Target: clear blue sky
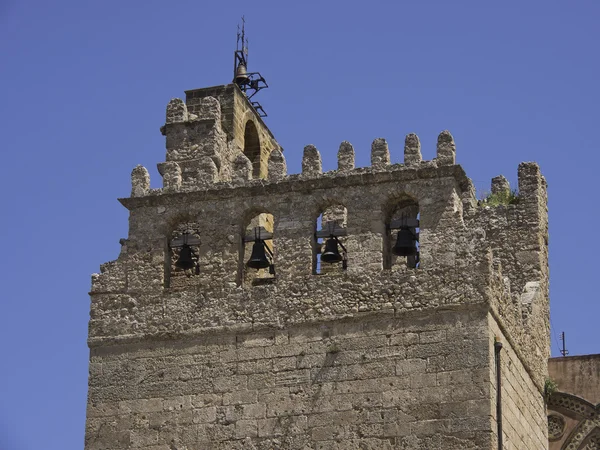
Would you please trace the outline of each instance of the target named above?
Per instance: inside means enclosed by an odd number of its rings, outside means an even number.
[[[522,161],[538,160],[549,184],[553,355],[558,354],[557,334],[565,330],[571,354],[599,353],[598,245],[599,89],[600,2],[596,0],[560,1],[456,1],[390,2],[308,1],[297,2],[185,1],[54,1],[0,0],[0,117],[4,200],[0,224],[4,255],[0,272],[2,291],[0,306],[0,450],[74,450],[83,448],[88,356],[86,341],[91,273],[119,254],[119,238],[127,236],[127,212],[115,199],[130,195],[130,170],[140,162],[150,170],[154,188],[161,185],[155,163],[164,160],[164,138],[159,131],[167,102],[187,90],[230,82],[238,18],[245,13],[250,44],[250,69],[261,71],[271,87],[257,95],[269,115],[266,121],[285,150],[290,173],[300,172],[302,146],[313,143],[321,150],[325,171],[334,168],[337,149],[342,139],[354,143],[358,165],[368,165],[371,140],[382,136],[388,140],[394,162],[402,161],[403,137],[412,131],[420,135],[424,159],[434,158],[436,135],[445,128],[453,132],[457,145],[457,159],[482,192],[492,177],[503,173],[515,187],[517,166]]]

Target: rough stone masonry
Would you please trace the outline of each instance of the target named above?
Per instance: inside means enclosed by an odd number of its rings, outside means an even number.
[[[151,190],[148,171],[140,165],[133,170],[131,197],[119,200],[130,211],[129,234],[118,257],[93,275],[89,329],[90,367],[85,450],[116,449],[174,450],[221,449],[496,449],[498,445],[497,380],[494,344],[501,341],[502,435],[505,449],[536,450],[549,448],[543,389],[549,354],[548,251],[546,183],[536,163],[526,162],[518,166],[518,196],[507,205],[489,206],[476,200],[473,184],[456,161],[456,145],[449,131],[439,134],[436,159],[423,161],[418,136],[407,134],[403,164],[392,164],[387,142],[380,137],[373,141],[370,167],[355,168],[353,146],[345,141],[339,146],[339,170],[322,173],[320,152],[311,144],[304,149],[301,174],[288,175],[283,150],[236,85],[186,91],[186,101],[171,100],[162,131],[166,138],[167,160],[159,165],[164,187]],[[335,218],[346,234],[339,239],[347,250],[347,269],[321,270],[318,257],[323,243],[315,237],[319,218]],[[389,228],[395,219],[408,217],[419,220],[419,263],[392,254],[396,231]],[[259,226],[273,235],[266,242],[273,253],[274,273],[245,266],[253,244],[243,239]],[[199,271],[178,269],[174,237],[194,236]],[[493,193],[511,189],[504,177],[494,179]]]

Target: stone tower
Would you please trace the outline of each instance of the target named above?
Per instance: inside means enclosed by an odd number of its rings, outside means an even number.
[[[320,153],[312,144],[304,148],[301,174],[288,175],[282,150],[237,84],[187,91],[185,100],[170,100],[162,132],[166,137],[166,162],[158,164],[164,187],[151,190],[147,170],[139,165],[132,172],[132,196],[119,200],[130,212],[129,233],[116,260],[102,265],[100,274],[93,274],[89,331],[90,367],[85,449],[197,450],[202,449],[497,449],[500,428],[504,449],[548,449],[547,421],[543,394],[549,353],[546,183],[536,163],[520,163],[518,170],[518,195],[514,198],[504,177],[493,179],[492,194],[507,201],[477,202],[471,180],[455,161],[456,145],[447,130],[438,136],[436,159],[422,161],[419,139],[414,133],[406,136],[403,164],[392,164],[386,140],[373,140],[370,167],[355,168],[353,146],[345,141],[339,146],[337,170],[322,173]],[[418,256],[396,256],[397,223],[409,224],[418,244]],[[344,250],[342,263],[326,264],[321,261],[322,238],[333,230]],[[258,230],[272,256],[267,267],[255,271],[246,265]],[[187,268],[181,265],[185,238],[193,261]]]

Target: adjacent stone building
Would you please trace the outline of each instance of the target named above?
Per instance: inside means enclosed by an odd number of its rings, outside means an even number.
[[[438,136],[436,158],[424,162],[417,135],[406,135],[403,164],[392,164],[387,142],[379,137],[372,142],[370,167],[355,168],[353,146],[345,141],[339,146],[339,169],[323,173],[320,153],[312,144],[304,148],[301,174],[287,174],[284,152],[237,84],[187,91],[185,100],[169,101],[163,133],[166,137],[167,159],[159,165],[163,188],[151,189],[147,170],[139,165],[132,172],[132,196],[119,200],[130,212],[129,233],[116,260],[102,265],[100,274],[93,274],[89,331],[90,367],[85,450],[116,449],[174,450],[225,449],[462,449],[499,449],[535,450],[548,449],[548,429],[544,391],[549,353],[548,252],[546,183],[536,163],[526,162],[518,166],[518,196],[512,196],[505,178],[495,178],[492,190],[500,202],[478,202],[470,179],[456,162],[456,144],[446,130]],[[398,257],[399,233],[417,238],[416,253]],[[256,270],[247,266],[248,258],[267,262]],[[334,263],[325,263],[329,249]]]
[[[556,386],[557,390],[549,395],[548,412],[550,450],[600,450],[600,354],[553,358],[549,362],[549,378]]]

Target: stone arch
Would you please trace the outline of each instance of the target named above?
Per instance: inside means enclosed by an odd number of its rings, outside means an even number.
[[[594,417],[597,409],[600,405],[595,406],[589,402],[582,398],[571,394],[560,392],[556,392],[548,399],[548,407],[553,410],[570,417],[578,419]]]
[[[420,219],[420,213],[418,199],[406,192],[400,192],[389,197],[382,207],[382,215],[384,219],[385,231],[383,238],[383,265],[384,269],[391,269],[403,267],[413,268],[417,268],[419,264],[419,260],[418,256],[398,256],[394,254],[392,250],[396,242],[397,231],[390,228],[393,222]],[[412,232],[418,234],[420,229],[417,227],[409,227]],[[417,250],[419,245],[417,241]]]
[[[592,445],[596,443],[600,443],[600,421],[584,420],[577,425],[573,430],[561,448],[567,450],[596,450],[599,448]]]
[[[551,395],[548,401],[548,408],[578,422],[576,426],[572,429],[561,448],[564,450],[588,450],[598,448],[593,446],[600,441],[600,404],[594,405],[582,398],[571,394],[560,392]]]
[[[273,214],[265,208],[259,207],[253,207],[246,211],[242,216],[240,223],[239,257],[238,260],[238,285],[242,285],[249,286],[268,283],[274,281],[275,277],[274,269],[275,247],[273,238],[266,239],[261,235],[263,232],[274,233],[275,227],[275,218]],[[254,243],[252,240],[244,241],[246,236],[256,237],[264,241],[266,246],[272,255],[272,262],[272,267],[264,269],[255,270],[247,267],[247,261],[251,256]]]
[[[330,264],[321,264],[321,255],[327,238],[323,238],[317,237],[317,232],[325,229],[328,225],[347,229],[348,215],[347,209],[341,202],[331,199],[323,203],[318,209],[314,217],[314,231],[312,242],[312,273],[315,275],[322,275],[327,274],[340,273],[346,268],[346,264],[341,262]],[[337,237],[343,245],[345,237]]]
[[[583,442],[581,446],[581,450],[596,450],[600,449],[600,425],[594,428],[587,436]]]
[[[250,161],[252,165],[252,178],[258,178],[265,177],[261,166],[261,145],[258,131],[256,126],[252,120],[248,120],[245,125],[244,134],[244,147],[243,152]]]

